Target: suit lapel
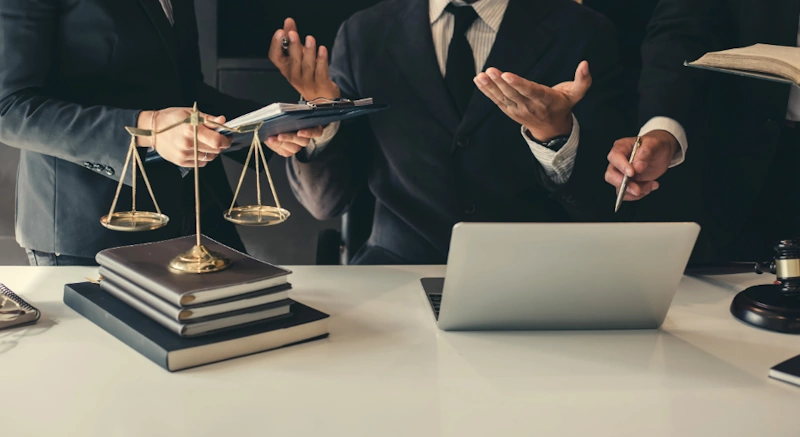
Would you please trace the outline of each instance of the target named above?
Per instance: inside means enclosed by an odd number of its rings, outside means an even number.
[[[174,70],[176,77],[180,78],[178,66],[177,48],[178,44],[174,30],[170,24],[159,0],[138,0],[150,19],[153,25],[156,29],[166,49]],[[178,8],[177,2],[173,0],[173,11]],[[178,15],[175,11],[172,15]]]
[[[524,0],[510,0],[494,44],[483,70],[493,66],[504,72],[510,72],[520,75],[526,74],[546,51],[552,41],[550,34],[544,31],[537,25],[549,12],[548,2],[544,1],[529,2]],[[497,109],[495,104],[476,88],[473,96],[457,131],[462,134],[470,131],[479,125],[493,110]]]
[[[450,98],[443,80],[436,55],[431,30],[428,4],[427,0],[408,0],[398,15],[387,41],[388,54],[392,58],[415,92],[436,119],[450,132],[454,134],[459,122],[459,115]]]

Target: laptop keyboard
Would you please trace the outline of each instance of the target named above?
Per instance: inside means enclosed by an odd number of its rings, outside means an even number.
[[[441,302],[444,282],[444,278],[422,278],[421,283],[434,314],[435,318],[438,320]]]
[[[436,319],[438,320],[439,313],[442,296],[442,293],[436,294],[427,294],[427,296]]]

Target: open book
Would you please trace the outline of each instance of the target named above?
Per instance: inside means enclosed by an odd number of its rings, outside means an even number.
[[[770,80],[800,86],[800,47],[793,47],[762,44],[757,44],[747,47],[737,48],[716,52],[710,52],[693,62],[686,62],[685,66],[724,72],[744,76]]]

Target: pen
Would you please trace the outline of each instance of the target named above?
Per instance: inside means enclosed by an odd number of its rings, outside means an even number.
[[[615,208],[615,212],[618,211],[622,203],[628,185],[629,179],[628,175],[623,175],[623,178],[617,198]],[[636,153],[642,142],[641,136],[637,137],[633,147],[629,161],[630,164],[633,164]]]
[[[283,53],[284,56],[288,56],[289,54],[288,50],[289,48],[289,40],[287,37],[283,37],[281,41],[281,46]]]

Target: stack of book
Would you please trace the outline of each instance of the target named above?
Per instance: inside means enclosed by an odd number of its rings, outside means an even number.
[[[99,284],[90,283],[68,284],[65,288],[64,301],[68,306],[169,371],[173,371],[325,337],[327,337],[327,315],[288,298],[291,287],[288,278],[290,271],[255,259],[203,236],[202,243],[211,251],[219,253],[231,260],[231,265],[222,271],[202,274],[180,273],[170,270],[168,264],[174,256],[192,247],[196,237],[190,236],[159,242],[103,250],[96,256],[101,277]]]

